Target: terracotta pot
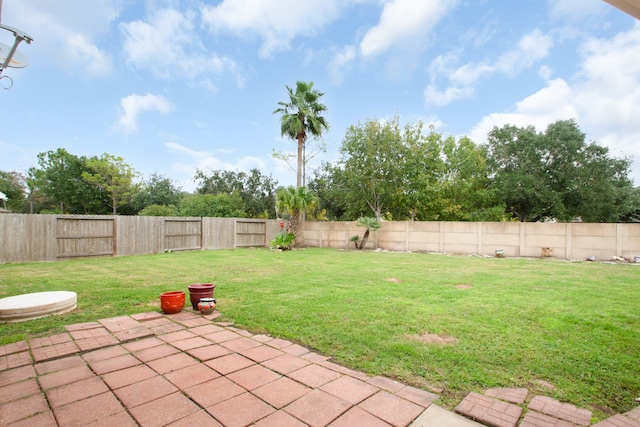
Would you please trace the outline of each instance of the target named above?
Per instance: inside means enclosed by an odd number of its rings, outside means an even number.
[[[168,292],[165,292],[160,295],[161,307],[162,311],[167,314],[173,314],[177,313],[181,311],[185,304],[185,293],[182,291],[172,291]]]
[[[215,289],[216,284],[192,284],[188,286],[190,295],[190,299],[192,306],[194,310],[198,310],[197,306],[201,298],[213,298],[213,294]]]
[[[201,298],[198,304],[197,303],[197,307],[201,314],[206,315],[213,313],[214,310],[216,306],[216,299],[214,298]]]

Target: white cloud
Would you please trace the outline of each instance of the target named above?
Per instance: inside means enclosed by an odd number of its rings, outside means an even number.
[[[485,61],[478,63],[469,63],[454,69],[452,65],[457,59],[457,55],[450,54],[445,56],[438,56],[432,63],[430,67],[431,81],[424,91],[425,103],[435,105],[446,105],[456,100],[471,97],[475,92],[473,86],[484,76],[497,73],[513,77],[523,70],[531,67],[536,63],[547,57],[553,45],[553,39],[537,29],[525,35],[519,40],[517,48],[504,53],[495,61]],[[448,82],[448,87],[443,90],[438,89],[436,82],[441,74]]]
[[[637,54],[640,49],[640,24],[636,23],[632,30],[620,33],[610,39],[591,39],[584,43],[581,50],[583,60],[579,68],[579,72],[568,81],[557,79],[547,82],[547,86],[516,104],[513,112],[491,114],[483,118],[472,128],[471,137],[478,143],[485,141],[487,133],[495,126],[510,124],[520,127],[533,125],[542,132],[547,125],[558,120],[573,118],[577,120],[582,131],[586,133],[587,139],[608,147],[613,156],[631,156],[635,159],[632,175],[637,183],[640,179],[640,94],[640,64],[637,60]]]
[[[226,71],[235,71],[237,67],[235,63],[231,58],[210,52],[204,47],[196,32],[196,21],[197,14],[193,11],[187,11],[183,13],[173,9],[163,9],[154,11],[152,15],[144,20],[134,21],[120,25],[125,37],[123,48],[127,61],[137,68],[150,70],[153,74],[162,78],[175,78],[200,79],[203,86],[215,91],[215,85],[209,81],[208,74],[219,75]]]
[[[339,16],[340,8],[347,3],[335,0],[224,0],[215,6],[204,6],[202,13],[203,21],[213,33],[221,33],[228,32],[239,37],[256,36],[264,40],[258,54],[263,58],[268,58],[278,51],[289,50],[291,41],[300,36],[310,36],[316,33]]]
[[[425,88],[424,95],[425,104],[440,106],[446,105],[456,100],[468,98],[472,96],[474,92],[473,88],[469,87],[449,87],[444,91],[438,90],[436,86],[430,84]]]
[[[215,170],[241,171],[248,172],[253,168],[264,170],[266,169],[266,164],[264,160],[260,158],[252,156],[246,156],[238,159],[235,163],[225,162],[216,157],[213,153],[205,151],[195,150],[175,142],[166,142],[164,145],[174,158],[174,162],[173,169],[184,177],[182,184],[184,189],[188,191],[193,191],[195,186],[192,180],[198,170],[206,171]]]
[[[351,63],[356,59],[356,48],[352,45],[348,45],[337,51],[332,59],[327,66],[328,70],[333,82],[337,84],[341,83],[344,77],[344,75],[349,69]]]
[[[549,8],[550,17],[557,19],[563,19],[573,21],[583,21],[586,17],[600,15],[607,5],[601,0],[547,0],[547,4]]]
[[[137,128],[137,121],[139,114],[147,112],[158,112],[166,114],[172,111],[173,109],[172,105],[162,96],[155,95],[149,94],[143,95],[133,94],[121,99],[120,103],[123,113],[119,120],[119,124],[122,129],[128,132],[135,131]]]
[[[507,124],[522,127],[533,125],[537,130],[542,131],[551,123],[563,119],[579,119],[578,113],[571,102],[574,95],[568,84],[563,79],[556,79],[549,82],[546,87],[517,103],[515,110],[509,113],[493,113],[482,118],[480,122],[473,127],[470,136],[476,143],[484,143],[489,132],[495,127],[501,127]]]
[[[46,0],[33,0],[26,2],[12,2],[7,14],[3,15],[3,23],[11,22],[12,26],[19,28],[34,38],[34,43],[24,50],[28,56],[37,53],[34,57],[45,58],[49,62],[68,69],[91,75],[105,75],[110,73],[112,68],[112,57],[98,46],[97,40],[107,31],[120,13],[122,1],[104,0],[87,1],[83,0],[66,0],[63,8],[59,3]]]
[[[438,0],[426,1],[404,0],[393,0],[385,2],[379,23],[368,31],[360,43],[360,52],[364,57],[377,55],[397,47],[420,50],[424,48],[428,35],[443,16],[457,4],[457,0]]]

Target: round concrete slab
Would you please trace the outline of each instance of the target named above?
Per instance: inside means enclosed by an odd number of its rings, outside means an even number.
[[[19,322],[43,317],[54,314],[61,314],[75,309],[77,305],[77,293],[68,291],[50,291],[48,292],[42,292],[18,295],[0,299],[0,322]]]

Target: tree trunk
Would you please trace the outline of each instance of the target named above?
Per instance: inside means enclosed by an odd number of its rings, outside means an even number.
[[[366,229],[366,230],[363,237],[361,241],[358,249],[363,249],[368,239],[370,230],[368,229]]]
[[[297,171],[297,188],[302,186],[303,163],[304,134],[298,136]]]

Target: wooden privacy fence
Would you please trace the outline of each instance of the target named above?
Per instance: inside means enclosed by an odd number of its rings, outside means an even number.
[[[198,250],[203,249],[229,249],[237,247],[265,247],[280,230],[279,221],[229,218],[207,218],[124,216],[35,215],[19,214],[1,214],[0,219],[0,263],[38,261],[52,261],[80,257],[109,256],[122,256],[158,253],[166,251]]]

